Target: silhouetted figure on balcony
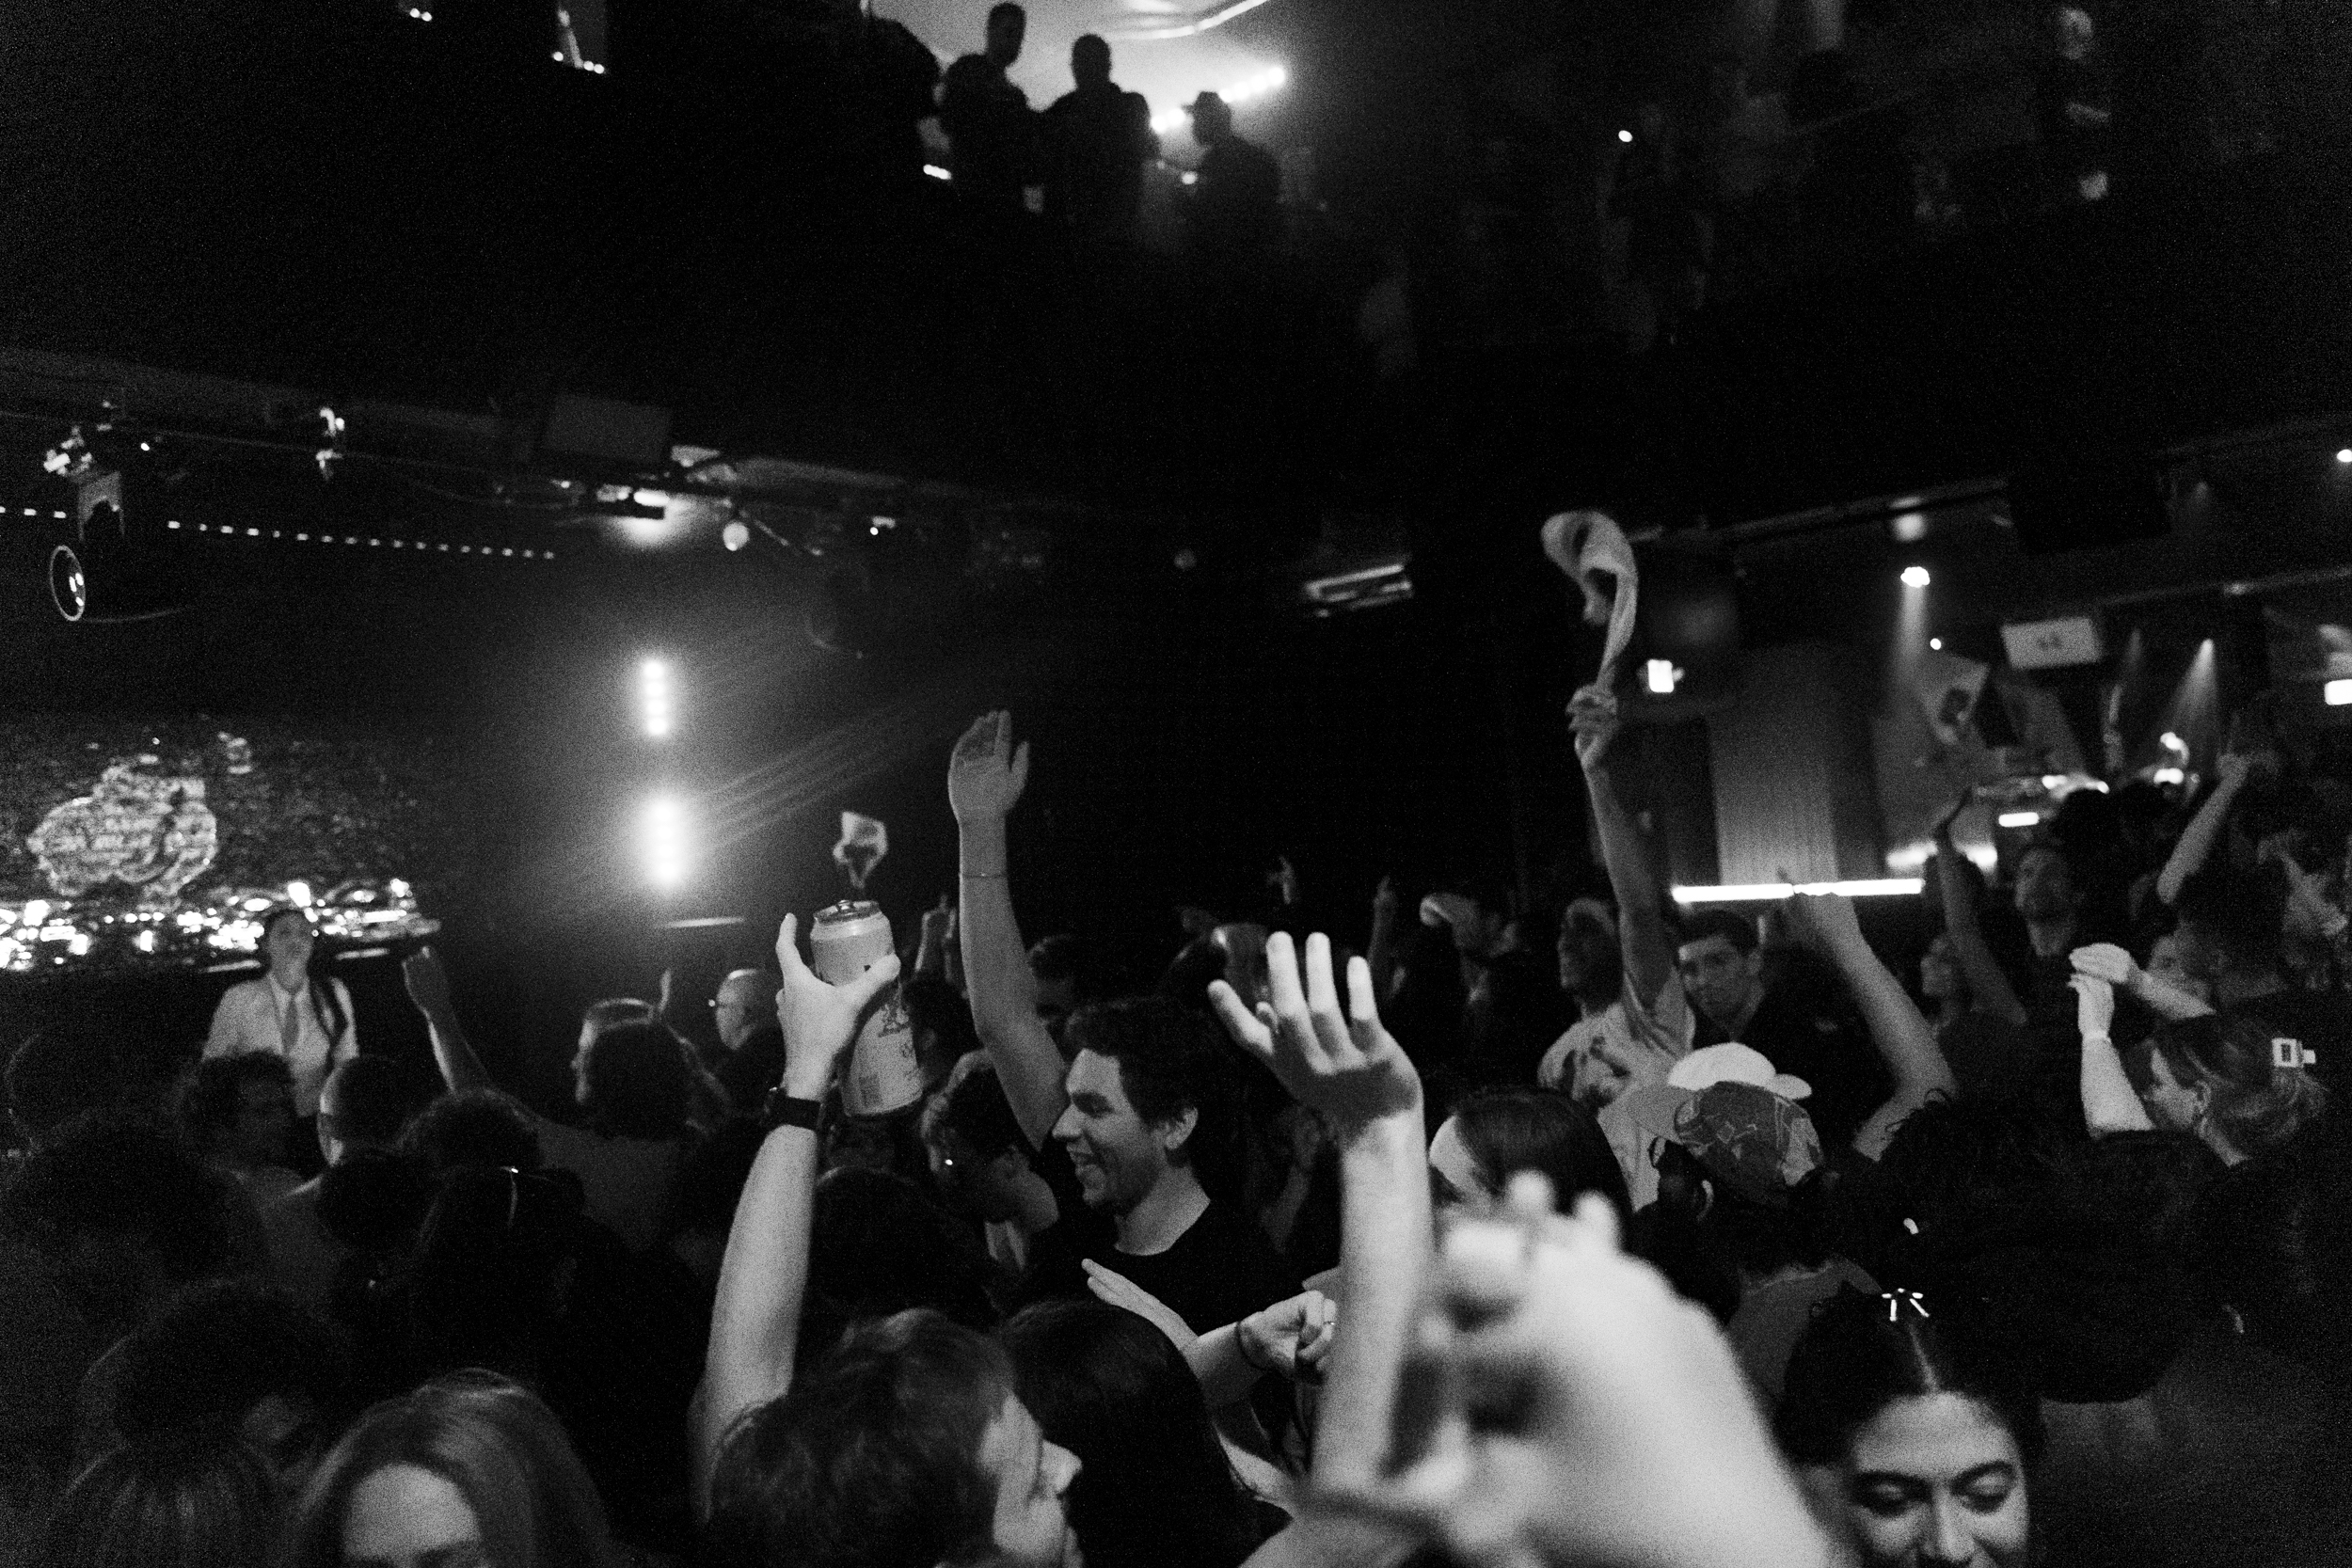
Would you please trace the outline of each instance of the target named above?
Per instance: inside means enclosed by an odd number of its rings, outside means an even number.
[[[1025,212],[1024,188],[1033,181],[1037,161],[1037,121],[1023,92],[1007,79],[1006,70],[1019,58],[1025,32],[1025,10],[1009,1],[993,6],[988,15],[984,52],[961,57],[947,68],[938,115],[951,144],[955,193],[959,208],[978,227],[1002,230],[1019,223]]]
[[[1190,236],[1196,258],[1213,271],[1251,261],[1272,245],[1279,229],[1279,171],[1274,157],[1234,133],[1231,108],[1219,94],[1204,90],[1185,108],[1192,119],[1194,137],[1205,150],[1199,165],[1191,206]]]
[[[1134,241],[1139,220],[1143,167],[1160,150],[1144,97],[1119,87],[1111,79],[1112,55],[1104,39],[1089,33],[1074,40],[1070,64],[1076,87],[1044,112],[1045,215],[1056,228],[1087,245],[1121,246]]]

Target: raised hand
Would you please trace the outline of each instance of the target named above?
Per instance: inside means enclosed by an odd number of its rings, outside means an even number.
[[[1434,1412],[1433,1440],[1419,1462],[1356,1502],[1371,1512],[1418,1519],[1467,1562],[1663,1561],[1824,1564],[1832,1559],[1765,1431],[1733,1355],[1708,1315],[1677,1297],[1657,1272],[1619,1251],[1614,1216],[1603,1199],[1588,1195],[1569,1217],[1550,1214],[1549,1183],[1525,1175],[1513,1182],[1501,1220],[1459,1223],[1444,1239],[1428,1350],[1448,1405]]]
[[[1183,1318],[1164,1303],[1124,1276],[1091,1259],[1081,1259],[1088,1288],[1098,1299],[1149,1321],[1168,1337],[1180,1353],[1189,1354],[1198,1338]]]
[[[2126,949],[2112,943],[2094,943],[2072,951],[2069,956],[2072,967],[2076,975],[2096,979],[2115,989],[2130,991],[2138,980],[2140,970]]]
[[[2077,994],[2078,1026],[2080,1034],[2086,1037],[2110,1037],[2115,1008],[2114,989],[2107,981],[2079,973],[2070,978],[2069,985]]]
[[[453,1009],[448,976],[437,954],[429,947],[420,947],[403,961],[402,974],[406,992],[421,1013],[429,1020],[447,1017]]]
[[[1589,772],[1600,765],[1621,729],[1617,700],[1610,691],[1589,685],[1576,692],[1567,708],[1574,737],[1579,766]]]
[[[801,1099],[822,1099],[840,1059],[852,1045],[865,1014],[899,974],[897,955],[886,955],[853,981],[835,987],[819,978],[799,956],[796,916],[787,915],[781,924],[775,950],[782,985],[776,996],[777,1018],[785,1041],[787,1062],[783,1083],[787,1093]]]
[[[1791,941],[1820,953],[1831,953],[1843,944],[1864,941],[1852,899],[1836,894],[1798,894],[1788,898],[1780,910],[1785,931]]]
[[[1316,1376],[1334,1341],[1337,1329],[1337,1306],[1319,1291],[1310,1291],[1250,1314],[1237,1324],[1236,1332],[1242,1356],[1251,1366],[1295,1379]]]
[[[1421,1084],[1409,1059],[1379,1021],[1368,963],[1359,957],[1347,965],[1348,1007],[1343,1016],[1333,978],[1329,940],[1319,932],[1306,939],[1304,975],[1291,937],[1278,931],[1267,940],[1268,1000],[1250,1009],[1229,983],[1216,981],[1209,988],[1212,1005],[1232,1038],[1268,1066],[1296,1101],[1322,1115],[1343,1143],[1374,1123],[1393,1116],[1420,1116]]]
[[[1006,817],[1019,800],[1025,786],[1029,759],[1028,744],[1012,745],[1010,714],[995,709],[977,718],[958,741],[951,756],[948,780],[950,808],[960,823]]]

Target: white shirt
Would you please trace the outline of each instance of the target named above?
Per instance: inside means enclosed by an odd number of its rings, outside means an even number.
[[[1663,1082],[1674,1064],[1692,1050],[1695,1023],[1678,976],[1670,974],[1653,1006],[1645,1007],[1633,994],[1629,976],[1617,998],[1597,1012],[1574,1023],[1546,1053],[1536,1071],[1542,1087],[1569,1094],[1591,1108],[1610,1101],[1629,1088]]]
[[[348,990],[340,979],[329,979],[345,1020],[342,1033],[330,1040],[311,1007],[308,986],[289,993],[272,974],[229,987],[217,1006],[202,1053],[207,1058],[249,1052],[262,1052],[286,1058],[294,1077],[297,1116],[315,1116],[324,1080],[336,1063],[359,1053],[355,1016]],[[283,1037],[283,1021],[289,1008],[294,1009],[298,1029],[293,1052],[287,1052]]]

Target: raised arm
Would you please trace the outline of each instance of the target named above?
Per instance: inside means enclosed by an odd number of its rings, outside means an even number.
[[[1653,1006],[1674,972],[1676,955],[1663,920],[1663,891],[1649,860],[1647,847],[1618,795],[1606,759],[1621,727],[1614,696],[1589,686],[1577,693],[1569,708],[1578,758],[1583,772],[1598,834],[1604,865],[1617,904],[1622,953],[1628,981],[1644,1007]]]
[[[1967,987],[1973,1010],[2001,1018],[2014,1024],[2024,1024],[2026,1013],[2007,974],[1996,960],[1983,935],[1975,883],[1951,835],[1952,821],[1969,797],[1965,796],[1937,822],[1934,831],[1934,862],[1947,934]]]
[[[743,1413],[787,1393],[791,1379],[808,1270],[814,1189],[820,1166],[816,1127],[785,1121],[766,1133],[738,1204],[723,1256],[712,1315],[704,1375],[690,1413],[690,1451],[697,1514],[707,1511],[709,1482],[727,1432]],[[787,1055],[780,1090],[792,1100],[821,1101],[866,1011],[898,974],[898,958],[888,955],[850,984],[835,988],[818,979],[798,955],[796,918],[787,915],[778,933],[777,957],[784,981],[775,1001]]]
[[[2126,950],[2112,943],[2099,943],[2074,950],[2069,958],[2076,974],[2100,981],[2137,999],[2162,1019],[2175,1022],[2210,1014],[2216,1009],[2205,1000],[2175,987],[2140,968]]]
[[[1858,1128],[1852,1144],[1859,1152],[1871,1159],[1880,1157],[1902,1120],[1936,1095],[1954,1096],[1956,1083],[1932,1030],[1900,983],[1873,952],[1861,932],[1851,901],[1842,896],[1795,895],[1785,908],[1786,922],[1796,939],[1817,951],[1836,969],[1859,1007],[1870,1037],[1895,1084],[1892,1095]]]
[[[431,947],[421,947],[403,962],[403,976],[407,992],[427,1023],[437,1065],[448,1088],[454,1094],[495,1085],[464,1033],[452,1004],[446,972]]]
[[[1343,1015],[1332,973],[1330,941],[1320,933],[1307,938],[1303,972],[1290,936],[1277,932],[1268,942],[1269,1001],[1250,1011],[1222,980],[1209,988],[1219,1019],[1238,1043],[1269,1066],[1295,1100],[1323,1116],[1341,1152],[1342,1194],[1341,1295],[1345,1320],[1331,1347],[1315,1441],[1312,1476],[1317,1486],[1359,1492],[1375,1486],[1385,1467],[1406,1356],[1433,1242],[1420,1081],[1409,1060],[1379,1022],[1368,963],[1359,957],[1347,965],[1347,1008]]]
[[[2180,837],[2157,880],[2157,897],[2168,906],[2176,904],[2188,879],[2205,865],[2226,827],[2231,811],[2252,774],[2252,760],[2248,756],[2233,753],[2221,755],[2217,764],[2217,782]]]
[[[2094,1137],[2123,1132],[2147,1131],[2153,1127],[2151,1117],[2125,1073],[2110,1035],[2114,1007],[2113,988],[2106,981],[2079,972],[2070,982],[2078,996],[2078,1024],[2081,1035],[2079,1087],[2087,1127]]]
[[[1027,744],[1012,745],[1009,715],[1000,710],[982,715],[959,739],[951,758],[947,791],[960,831],[961,947],[975,1029],[994,1065],[1010,1108],[1032,1148],[1042,1149],[1067,1102],[1061,1056],[1037,1010],[1035,980],[1016,918],[1009,885],[1007,818],[1025,789],[1029,757]]]

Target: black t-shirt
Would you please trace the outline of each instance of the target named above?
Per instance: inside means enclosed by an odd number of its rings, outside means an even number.
[[[1023,1292],[1024,1300],[1089,1296],[1081,1259],[1092,1259],[1118,1273],[1174,1310],[1197,1333],[1206,1333],[1299,1292],[1302,1285],[1253,1220],[1232,1205],[1214,1201],[1168,1250],[1148,1256],[1120,1252],[1106,1226],[1087,1236],[1091,1212],[1078,1210],[1079,1224],[1066,1206],[1062,1220],[1039,1239]]]
[[[1849,1143],[1864,1119],[1891,1094],[1891,1082],[1875,1051],[1861,1029],[1836,1010],[1805,999],[1818,989],[1794,974],[1770,982],[1753,1017],[1735,1037],[1702,1018],[1697,1021],[1694,1046],[1707,1046],[1735,1039],[1765,1055],[1778,1071],[1804,1079],[1812,1093],[1803,1103],[1826,1152]]]

